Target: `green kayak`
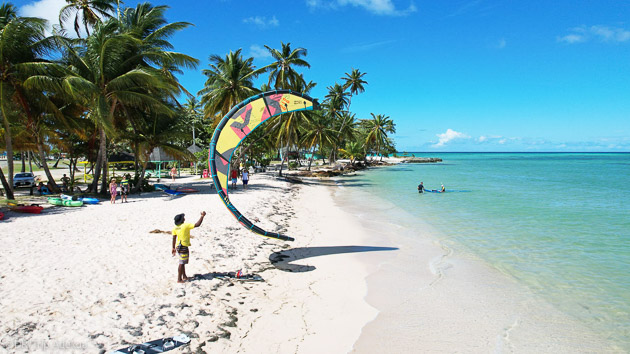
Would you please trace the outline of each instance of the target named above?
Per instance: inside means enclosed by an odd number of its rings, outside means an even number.
[[[48,203],[54,205],[61,206],[78,207],[83,205],[83,201],[75,200],[77,201],[71,200],[66,200],[59,198],[55,197],[52,197],[48,198]]]

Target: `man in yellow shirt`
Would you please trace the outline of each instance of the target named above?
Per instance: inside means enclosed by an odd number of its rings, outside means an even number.
[[[178,277],[177,283],[184,283],[188,279],[185,272],[185,264],[188,264],[189,256],[189,251],[188,247],[191,245],[190,240],[190,230],[201,225],[206,214],[206,212],[202,210],[200,219],[195,224],[185,223],[185,214],[179,214],[174,217],[175,226],[172,232],[173,237],[172,248],[173,257],[177,251],[179,256]]]

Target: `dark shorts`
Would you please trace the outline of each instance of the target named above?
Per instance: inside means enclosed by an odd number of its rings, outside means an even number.
[[[179,245],[177,248],[177,251],[179,259],[179,264],[188,264],[189,258],[189,251],[188,247]]]
[[[243,185],[247,185],[248,184],[248,180],[243,180]]]
[[[121,194],[123,195],[127,195],[128,193],[129,187],[127,186],[122,186],[121,189]]]

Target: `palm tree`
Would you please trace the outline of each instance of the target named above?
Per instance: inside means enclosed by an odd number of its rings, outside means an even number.
[[[190,96],[184,105],[185,112],[187,120],[192,126],[193,141],[193,145],[196,145],[195,125],[199,122],[201,117],[202,117],[201,113],[202,107],[200,103],[195,96]]]
[[[2,117],[7,155],[9,176],[7,193],[12,197],[13,177],[14,172],[13,163],[13,157],[11,121],[18,118],[26,117],[27,121],[32,121],[32,116],[23,85],[24,81],[31,75],[33,67],[42,66],[37,64],[29,65],[25,64],[41,61],[41,57],[53,48],[53,42],[45,36],[46,20],[38,18],[18,17],[16,8],[12,4],[4,3],[0,7],[0,110]]]
[[[78,37],[81,37],[80,33],[81,23],[82,23],[88,37],[90,34],[89,27],[94,27],[104,19],[111,18],[114,10],[114,4],[119,4],[114,0],[66,0],[67,5],[66,5],[60,10],[59,21],[61,25],[74,15],[74,29]]]
[[[333,124],[338,127],[339,133],[338,140],[340,138],[344,123],[339,124],[338,120],[339,120],[345,107],[348,105],[348,94],[341,84],[335,83],[334,85],[328,87],[328,93],[325,97],[323,106],[326,112],[332,119]],[[329,158],[331,162],[334,162],[336,158],[337,147],[333,145]]]
[[[260,72],[254,70],[253,62],[253,58],[244,59],[241,54],[241,48],[235,52],[231,52],[223,58],[217,55],[210,55],[210,69],[203,70],[203,74],[207,77],[204,88],[197,94],[201,94],[201,102],[204,106],[204,118],[214,118],[218,116],[222,117],[226,115],[232,107],[249,97],[253,96],[259,92],[254,86],[253,80]],[[218,124],[219,119],[215,119],[214,125]]]
[[[311,155],[308,166],[308,170],[310,170],[314,154],[315,148],[319,148],[320,155],[325,146],[333,147],[337,141],[337,132],[332,127],[332,118],[319,112],[315,112],[311,114],[311,118],[308,123],[303,129],[302,140],[305,146],[311,149]]]
[[[344,91],[349,89],[350,95],[349,99],[348,106],[350,106],[352,96],[365,91],[364,84],[368,83],[362,79],[367,73],[362,73],[357,69],[353,68],[350,74],[346,73],[344,74],[347,76],[341,79],[345,81],[343,85]]]
[[[346,77],[341,78],[345,81],[342,87],[345,91],[349,89],[350,94],[348,100],[347,106],[349,110],[351,103],[352,96],[365,91],[364,84],[368,83],[362,79],[367,73],[362,73],[357,69],[353,68],[350,74],[346,73]],[[343,130],[346,123],[345,117],[341,125],[340,132]]]
[[[142,54],[139,49],[143,41],[128,34],[118,32],[118,24],[114,19],[96,26],[93,34],[85,40],[77,40],[72,44],[65,46],[66,59],[70,67],[70,72],[64,79],[63,86],[80,102],[85,106],[88,117],[96,123],[99,129],[99,137],[100,143],[93,183],[90,189],[96,191],[102,167],[106,168],[106,153],[107,135],[115,135],[114,123],[115,117],[122,117],[127,109],[137,109],[143,111],[173,114],[170,108],[164,104],[162,92],[167,93],[178,92],[176,88],[157,69],[135,65]],[[103,179],[102,192],[107,188],[105,179]]]
[[[366,146],[376,146],[376,153],[380,155],[381,147],[387,143],[387,133],[395,133],[395,125],[389,116],[381,115],[383,114],[374,115],[374,113],[371,113],[372,119],[363,121],[364,125],[367,130],[367,134],[365,142]],[[381,158],[382,161],[382,155]]]
[[[141,172],[139,176],[138,182],[135,186],[132,192],[136,192],[142,187],[147,165],[150,155],[155,148],[161,148],[167,153],[177,158],[194,158],[191,153],[184,148],[170,142],[178,137],[176,131],[177,120],[171,116],[166,114],[154,114],[149,116],[141,123],[137,133],[140,140],[139,149],[141,153],[143,163]]]
[[[274,82],[273,87],[276,89],[290,89],[299,90],[299,87],[306,85],[302,76],[293,67],[305,67],[310,68],[310,64],[302,58],[307,55],[307,50],[300,47],[292,50],[289,43],[281,43],[281,50],[277,50],[265,45],[265,47],[276,61],[260,69],[263,71],[269,71],[270,73],[268,84],[270,87]]]
[[[365,153],[364,144],[355,141],[347,142],[345,149],[340,148],[339,151],[344,155],[350,158],[351,165],[354,166],[355,162],[363,157]]]

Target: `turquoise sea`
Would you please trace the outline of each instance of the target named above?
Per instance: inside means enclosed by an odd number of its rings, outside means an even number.
[[[444,162],[431,164],[406,164],[372,169],[346,181],[348,193],[357,188],[373,197],[391,202],[407,212],[399,224],[411,229],[415,220],[409,220],[409,214],[437,230],[441,242],[461,253],[469,253],[516,279],[562,311],[582,322],[626,350],[630,351],[630,154],[624,153],[414,153],[418,157],[440,157]],[[438,189],[443,182],[448,193],[417,193],[417,185],[422,181],[427,189]]]

